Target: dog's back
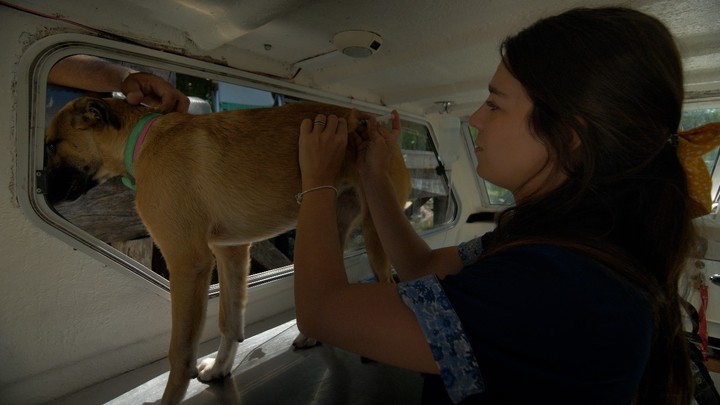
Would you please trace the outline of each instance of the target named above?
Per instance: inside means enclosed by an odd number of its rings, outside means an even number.
[[[294,196],[302,190],[298,160],[298,140],[300,124],[304,118],[313,119],[317,114],[334,115],[346,118],[351,132],[358,126],[357,110],[318,103],[296,103],[278,107],[231,111],[195,116],[176,114],[167,115],[153,125],[151,135],[135,164],[138,193],[137,206],[141,216],[152,232],[153,224],[163,212],[174,212],[177,216],[160,226],[174,228],[187,234],[187,224],[182,224],[184,216],[202,216],[211,237],[232,236],[236,240],[246,242],[267,238],[291,229],[294,225],[298,210]],[[353,149],[348,148],[349,154],[339,183],[351,185],[358,182]]]

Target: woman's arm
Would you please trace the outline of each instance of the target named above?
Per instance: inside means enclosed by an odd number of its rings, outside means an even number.
[[[173,111],[182,112],[187,112],[189,105],[189,99],[172,85],[162,78],[148,73],[138,72],[130,68],[88,55],[72,55],[61,60],[53,66],[48,75],[48,82],[53,84],[96,92],[110,92],[119,91],[124,93],[128,102],[134,105],[144,102],[164,113]]]
[[[120,91],[124,80],[132,73],[136,71],[124,66],[112,63],[96,57],[85,55],[72,55],[61,60],[55,64],[48,74],[48,82],[63,86],[97,92],[107,92]]]
[[[407,219],[402,209],[396,202],[393,186],[386,174],[372,178],[365,176],[363,181],[365,196],[378,234],[384,249],[395,269],[401,281],[411,280],[430,274],[436,274],[441,278],[459,271],[463,266],[456,246],[445,247],[437,249],[431,249],[424,240],[420,237]]]
[[[345,272],[335,214],[336,208],[336,194],[331,188],[323,188],[304,194],[297,224],[295,255],[295,294],[297,323],[301,333],[324,342],[384,363],[422,372],[437,373],[438,369],[426,340],[413,312],[403,303],[394,284],[375,283],[361,284],[348,284]],[[333,184],[343,160],[347,139],[347,126],[345,120],[321,115],[315,118],[316,123],[327,121],[327,125],[314,124],[309,119],[302,122],[300,140],[300,161],[303,190]]]
[[[392,130],[380,126],[373,117],[367,117],[367,128],[360,130],[354,140],[358,151],[358,165],[361,175],[365,195],[375,226],[384,249],[401,280],[415,279],[430,274],[436,274],[440,277],[457,272],[462,268],[463,264],[458,253],[457,247],[453,246],[432,250],[416,232],[405,216],[402,209],[396,202],[395,191],[388,175],[388,162],[394,148],[399,148],[397,141],[400,134],[400,121],[398,113],[393,111]]]

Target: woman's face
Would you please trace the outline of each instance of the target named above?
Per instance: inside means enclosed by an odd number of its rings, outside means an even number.
[[[480,176],[492,183],[512,191],[517,202],[537,192],[543,193],[558,186],[565,179],[552,176],[554,169],[554,161],[549,154],[548,149],[533,133],[529,125],[529,117],[533,107],[531,100],[520,82],[516,80],[501,61],[489,85],[490,95],[486,101],[470,118],[469,124],[479,130],[475,143],[475,152],[478,161],[477,172]]]

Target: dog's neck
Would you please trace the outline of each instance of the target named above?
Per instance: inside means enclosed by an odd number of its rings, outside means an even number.
[[[150,128],[158,117],[163,115],[155,112],[150,112],[140,117],[133,127],[128,137],[124,150],[124,163],[128,176],[124,176],[122,179],[123,184],[135,191],[136,189],[134,177],[133,163],[138,156],[146,136]]]

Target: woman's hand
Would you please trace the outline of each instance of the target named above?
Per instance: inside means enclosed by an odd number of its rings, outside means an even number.
[[[334,185],[344,161],[348,138],[347,121],[343,118],[339,118],[333,115],[327,116],[320,114],[315,117],[314,122],[307,118],[301,123],[299,142],[299,161],[302,177],[302,186],[304,190],[320,186]]]
[[[187,113],[190,102],[188,97],[174,87],[168,82],[162,78],[149,73],[139,72],[135,72],[127,75],[121,85],[121,90],[126,96],[126,101],[132,105],[136,105],[142,102],[154,108],[163,113],[166,113],[175,111],[183,113]]]
[[[357,158],[358,170],[365,175],[371,175],[378,174],[383,175],[387,173],[392,148],[396,147],[400,134],[400,119],[397,111],[392,111],[392,125],[391,129],[386,128],[378,123],[375,117],[371,116],[363,116],[362,118],[366,120],[367,126],[360,126],[353,137],[353,142],[357,151]]]

